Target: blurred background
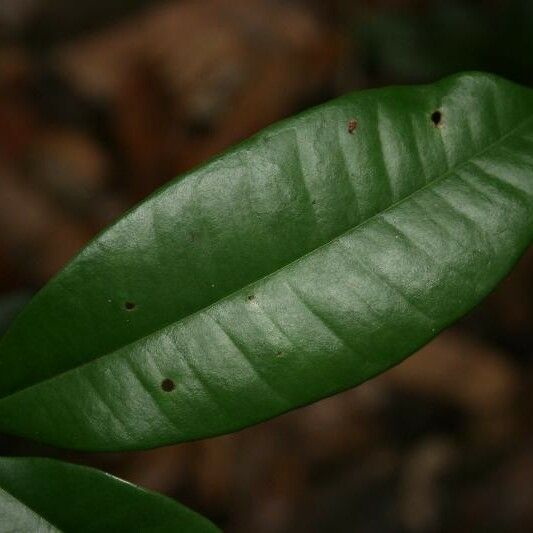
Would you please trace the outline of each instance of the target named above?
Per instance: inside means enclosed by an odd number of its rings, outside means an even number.
[[[533,87],[533,1],[328,0],[192,0],[170,1],[124,0],[0,0],[0,332],[24,303],[96,233],[132,205],[176,175],[278,119],[351,90],[397,83],[429,82],[456,71],[474,69],[490,71]],[[9,437],[0,437],[0,454],[47,455],[102,468],[130,481],[172,496],[206,515],[230,533],[347,532],[379,533],[472,532],[533,532],[533,249],[493,295],[470,315],[400,366],[361,387],[233,435],[153,451],[119,454],[86,454],[65,452]]]

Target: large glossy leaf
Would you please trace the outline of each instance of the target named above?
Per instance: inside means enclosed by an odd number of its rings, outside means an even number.
[[[0,458],[0,532],[76,532],[83,533],[124,532],[130,533],[135,531],[165,533],[215,533],[219,530],[206,519],[168,498],[141,489],[107,474],[90,468],[72,465],[49,459],[25,458]]]
[[[533,232],[533,91],[489,75],[468,72],[429,86],[389,88],[350,94],[271,127],[157,192],[95,240],[31,302],[0,345],[0,429],[60,445],[91,449],[113,449],[147,447],[228,432],[268,418],[355,385],[396,364],[474,306],[504,277],[531,241]]]

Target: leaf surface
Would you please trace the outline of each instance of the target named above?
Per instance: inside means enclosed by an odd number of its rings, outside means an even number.
[[[0,429],[62,446],[86,449],[146,448],[233,431],[361,383],[404,359],[481,301],[509,271],[530,243],[533,235],[533,91],[490,75],[466,72],[427,86],[389,88],[353,93],[276,124],[161,189],[105,231],[35,297],[0,343]]]
[[[138,531],[154,533],[173,533],[177,532],[198,533],[215,533],[220,531],[206,519],[169,498],[144,490],[97,470],[48,459],[32,458],[0,458],[0,532],[71,532],[90,533],[111,532],[116,533]]]

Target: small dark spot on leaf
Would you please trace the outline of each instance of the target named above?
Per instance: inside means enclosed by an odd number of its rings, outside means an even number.
[[[356,129],[358,125],[358,123],[356,119],[351,119],[348,123],[348,132],[351,134],[353,134]]]
[[[437,126],[441,125],[442,119],[442,114],[441,112],[437,110],[438,111],[434,111],[431,116],[431,120],[435,126]]]
[[[312,205],[316,205],[317,201],[316,203],[316,200],[314,200],[310,203],[312,203]]]
[[[128,301],[124,304],[125,309],[129,311],[134,311],[132,310],[136,309],[136,305],[134,302]]]
[[[172,392],[175,388],[175,384],[173,380],[168,378],[167,378],[162,381],[161,386],[162,390],[166,392]]]
[[[282,351],[278,351],[276,354],[276,357],[282,357],[284,355]]]
[[[251,301],[255,300],[255,295],[251,294],[253,295],[249,295],[248,298],[248,300]]]

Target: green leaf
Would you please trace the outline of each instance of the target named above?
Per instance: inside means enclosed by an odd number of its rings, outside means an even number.
[[[478,303],[506,275],[530,243],[533,232],[533,91],[490,75],[467,72],[428,86],[386,88],[347,95],[273,126],[168,185],[126,215],[94,241],[30,303],[0,344],[0,429],[58,445],[97,450],[145,448],[233,431],[359,384],[402,360]]]
[[[57,532],[62,531],[75,532],[130,532],[134,531],[157,532],[215,533],[219,530],[206,519],[174,501],[158,494],[147,491],[92,468],[73,465],[49,459],[31,458],[0,458],[0,532]]]

